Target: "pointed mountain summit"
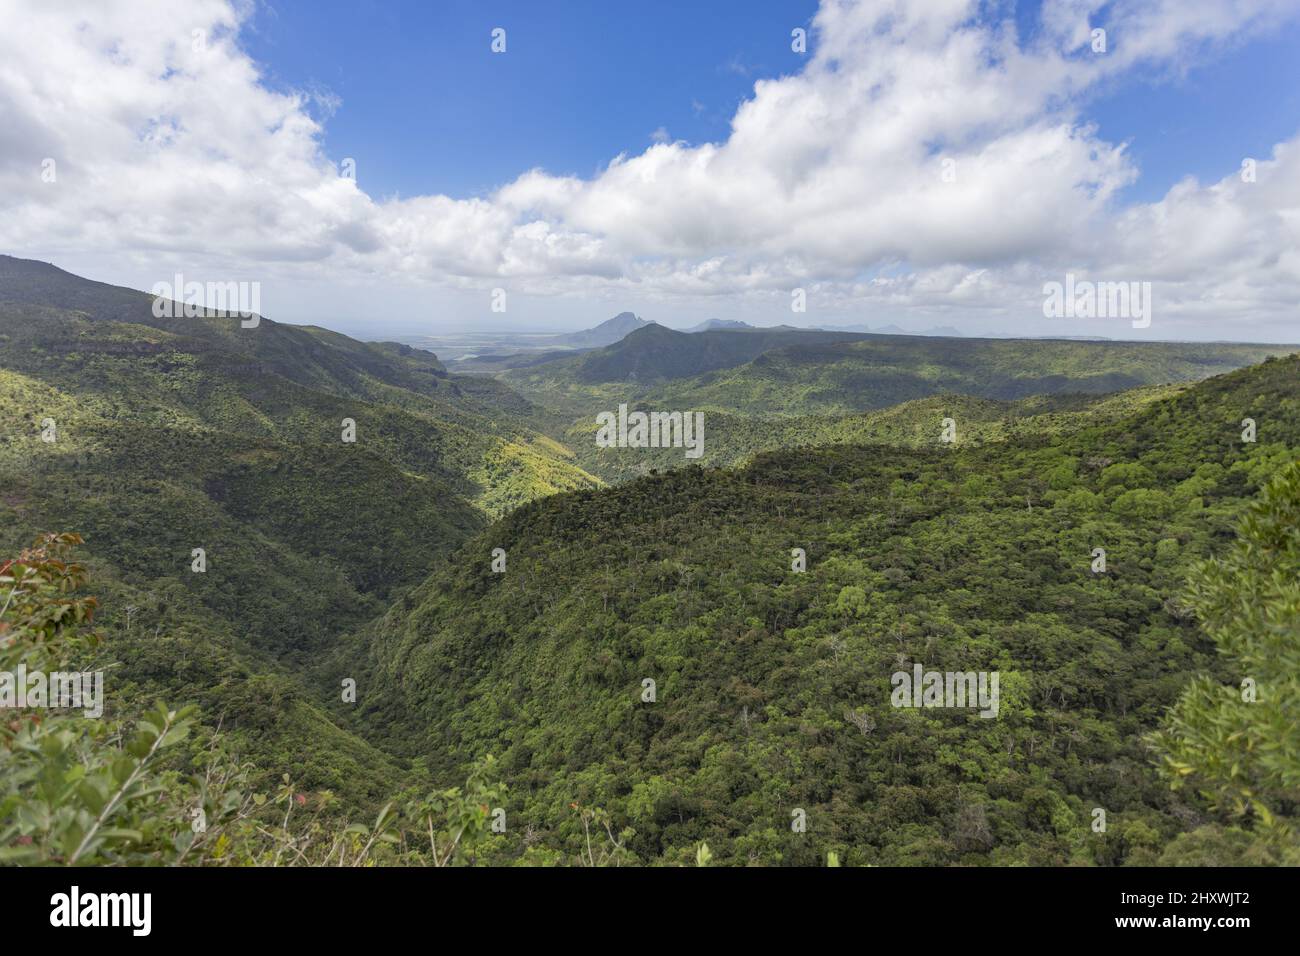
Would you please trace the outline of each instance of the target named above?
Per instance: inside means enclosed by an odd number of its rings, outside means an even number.
[[[657,323],[639,318],[633,312],[622,312],[592,328],[578,332],[555,337],[552,343],[579,348],[597,348],[614,344],[632,332]]]

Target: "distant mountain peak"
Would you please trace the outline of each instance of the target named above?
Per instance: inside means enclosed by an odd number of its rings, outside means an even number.
[[[642,319],[629,311],[624,311],[592,328],[578,332],[557,336],[552,341],[558,345],[565,345],[577,348],[597,348],[613,344],[622,340],[627,334],[657,323]]]
[[[755,328],[748,323],[738,320],[711,318],[696,325],[683,330],[688,333],[718,330],[729,330],[750,329]]]
[[[597,325],[592,331],[604,329],[611,329],[631,331],[649,325],[657,324],[641,318],[632,312],[626,310]]]

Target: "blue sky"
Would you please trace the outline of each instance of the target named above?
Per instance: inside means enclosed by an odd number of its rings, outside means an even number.
[[[1190,174],[1204,182],[1215,181],[1238,166],[1243,155],[1266,157],[1274,144],[1293,137],[1300,126],[1300,23],[1291,22],[1273,34],[1243,43],[1221,56],[1212,56],[1182,76],[1149,71],[1134,76],[1089,104],[1084,114],[1098,124],[1100,136],[1110,141],[1127,141],[1143,175],[1123,197],[1154,202],[1182,177]]]
[[[276,3],[260,8],[243,45],[266,68],[271,81],[291,88],[328,90],[342,99],[342,108],[329,120],[325,142],[330,156],[355,158],[367,189],[379,195],[443,193],[460,198],[484,194],[537,165],[554,174],[589,177],[621,152],[641,152],[661,126],[673,137],[698,142],[724,139],[737,105],[752,92],[754,80],[799,70],[804,61],[790,50],[789,30],[807,23],[818,5],[810,0],[625,3],[608,0],[567,0],[561,3],[522,2],[329,0],[321,3]],[[507,30],[507,55],[492,54],[489,33],[497,26]]]
[[[690,3],[293,0],[149,0],[93,6],[18,0],[22,29],[0,34],[0,251],[45,259],[94,278],[147,289],[179,272],[213,282],[256,281],[267,316],[373,336],[455,329],[583,328],[627,309],[677,327],[718,316],[760,324],[954,326],[966,333],[1296,341],[1300,280],[1300,0],[718,0]],[[1044,311],[1045,289],[1071,275],[1089,282],[1150,283],[1156,320],[1141,328],[1111,315],[1062,321]],[[790,49],[793,28],[809,28],[807,54]],[[494,27],[507,30],[507,53],[490,51]],[[1106,51],[1088,48],[1092,28],[1107,29]],[[356,160],[356,180],[339,175],[344,158]],[[1238,175],[1244,158],[1258,162],[1254,179]],[[57,181],[40,173],[57,161]]]
[[[331,158],[354,157],[367,191],[380,196],[444,193],[459,198],[483,195],[535,166],[557,175],[591,176],[620,152],[641,152],[657,129],[693,143],[725,140],[737,106],[752,93],[755,80],[797,72],[805,62],[789,48],[791,28],[808,25],[818,5],[810,0],[664,0],[651,4],[582,0],[549,3],[460,0],[323,0],[307,3],[278,1],[260,6],[241,41],[275,87],[327,92],[339,98],[342,106],[328,119],[324,142]],[[1126,141],[1143,174],[1124,197],[1153,201],[1186,174],[1210,182],[1235,169],[1243,154],[1266,155],[1273,144],[1294,135],[1300,120],[1300,22],[1292,22],[1274,34],[1245,42],[1181,75],[1158,69],[1136,73],[1093,98],[1083,110],[1105,140]],[[1040,1],[994,5],[994,13],[1010,5],[1023,42],[1038,34]],[[508,56],[494,56],[488,47],[491,29],[507,28]]]

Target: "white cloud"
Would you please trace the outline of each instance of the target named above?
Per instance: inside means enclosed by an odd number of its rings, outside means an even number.
[[[615,157],[593,178],[556,177],[532,168],[485,198],[372,198],[322,153],[318,112],[348,108],[323,91],[288,94],[271,91],[236,41],[250,9],[218,0],[118,3],[0,0],[0,22],[24,25],[0,34],[0,250],[83,261],[90,255],[167,275],[176,267],[329,283],[353,276],[472,289],[504,285],[525,294],[647,299],[673,305],[730,295],[744,306],[776,308],[795,284],[813,289],[812,305],[841,314],[921,311],[955,321],[970,315],[1036,316],[1043,283],[1071,269],[1104,278],[1153,281],[1169,329],[1188,335],[1289,320],[1300,289],[1300,139],[1280,145],[1249,184],[1230,171],[1217,183],[1180,182],[1160,202],[1120,207],[1116,196],[1139,175],[1123,144],[1103,141],[1080,111],[1088,93],[1137,67],[1179,72],[1211,48],[1236,42],[1295,12],[1295,0],[1134,0],[1128,3],[1046,0],[1041,34],[1026,45],[1009,22],[978,21],[973,0],[825,0],[814,21],[809,60],[800,74],[757,82],[723,142],[690,146],[657,129],[645,152]],[[1106,54],[1091,52],[1089,31],[1101,12],[1109,34]],[[42,182],[41,162],[57,162],[58,182]]]

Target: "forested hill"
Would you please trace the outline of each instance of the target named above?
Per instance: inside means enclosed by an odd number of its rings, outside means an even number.
[[[651,325],[635,331],[613,344],[576,357],[558,359],[535,369],[542,374],[552,374],[559,365],[576,381],[584,383],[617,382],[647,383],[667,379],[674,379],[739,365],[777,347],[805,345],[826,345],[866,338],[861,334],[787,328],[706,330],[695,334],[673,330],[657,325]]]
[[[533,400],[580,420],[623,402],[684,411],[690,409],[748,416],[843,415],[886,408],[900,403],[947,393],[997,400],[1012,400],[1033,395],[1071,393],[1097,394],[1135,387],[1197,380],[1294,351],[1294,346],[1199,343],[973,339],[823,332],[785,329],[721,330],[690,334],[655,326],[636,331],[617,344],[579,356],[557,358],[504,372],[501,378]]]
[[[450,375],[433,354],[393,343],[364,343],[320,328],[283,325],[264,318],[248,329],[237,318],[207,314],[196,317],[156,317],[148,294],[81,279],[45,263],[0,256],[0,367],[42,382],[68,396],[85,413],[107,408],[106,417],[290,444],[339,442],[344,417],[357,422],[358,446],[411,473],[436,479],[472,504],[494,515],[542,493],[591,484],[593,479],[572,464],[570,454],[543,433],[555,422],[546,412],[490,379]]]
[[[1129,415],[1146,404],[1177,394],[1190,386],[1184,383],[1132,389],[1105,395],[1073,394],[1039,395],[1007,402],[946,393],[906,402],[881,410],[846,415],[756,416],[730,412],[704,412],[705,438],[697,464],[704,466],[732,466],[744,464],[761,452],[840,444],[922,447],[942,445],[944,418],[959,422],[962,441],[974,443],[1022,438],[1038,434],[1054,435],[1076,428],[1090,427]],[[646,448],[638,455],[627,455],[625,449],[596,445],[597,421],[592,418],[578,420],[561,437],[584,469],[612,483],[683,466],[686,460],[680,447]],[[643,402],[632,407],[652,411],[657,407]]]
[[[312,673],[341,637],[381,611],[391,595],[423,578],[436,560],[499,514],[535,496],[597,484],[560,445],[537,429],[545,414],[496,382],[449,375],[431,353],[262,320],[251,329],[228,317],[156,318],[149,295],[78,278],[46,264],[4,257],[0,259],[0,547],[11,556],[51,529],[80,532],[101,601],[100,622],[114,630],[116,702],[167,699],[201,702],[209,720],[237,733],[263,766],[297,766],[301,784],[378,797],[399,783],[383,750],[355,737],[327,713],[340,694],[322,692]],[[204,553],[204,570],[194,570],[196,548]]]
[[[259,784],[291,773],[277,800],[305,789],[328,816],[373,819],[394,796],[471,782],[444,810],[485,824],[498,792],[481,757],[495,753],[511,827],[480,845],[493,862],[594,862],[585,828],[610,826],[604,859],[688,863],[706,841],[719,862],[820,863],[834,850],[845,863],[1277,862],[1280,852],[1191,792],[1171,792],[1146,741],[1197,672],[1210,699],[1240,677],[1198,624],[1184,585],[1196,560],[1229,549],[1245,506],[1300,450],[1300,358],[1293,356],[1183,384],[1277,349],[1251,346],[1126,346],[1092,352],[1094,343],[977,342],[756,330],[680,333],[648,326],[625,339],[646,352],[592,352],[584,381],[561,361],[521,371],[526,397],[491,379],[451,375],[431,353],[262,320],[250,329],[231,316],[156,317],[148,294],[88,282],[42,263],[0,257],[0,549],[49,580],[8,608],[1,626],[35,634],[48,607],[70,607],[65,536],[20,557],[38,534],[72,531],[98,602],[94,624],[108,637],[93,664],[108,670],[107,728],[127,725],[156,700],[200,705],[206,730],[177,768],[194,769],[214,754],[250,761]],[[623,402],[706,411],[706,465],[688,465],[677,449],[595,448],[590,421]],[[1002,679],[999,717],[891,707],[890,675],[916,664],[935,670],[997,671]],[[1181,705],[1210,760],[1172,748],[1180,767],[1225,766],[1285,828],[1295,801],[1273,799],[1268,772],[1236,773],[1249,759],[1214,736],[1225,722],[1196,720],[1198,698]],[[1246,561],[1268,562],[1293,526],[1300,476],[1247,529]],[[1272,629],[1290,627],[1261,586],[1249,585]],[[1284,670],[1289,650],[1252,659],[1251,670]],[[681,341],[692,342],[694,372],[677,378]],[[1161,383],[1112,395],[1078,394],[1146,380]],[[401,822],[424,839],[426,806]],[[1088,828],[1095,808],[1111,814],[1106,835]],[[940,440],[944,418],[954,420],[956,443]],[[270,833],[255,814],[254,844]]]
[[[1202,800],[1159,779],[1147,738],[1196,672],[1233,685],[1240,677],[1203,634],[1186,599],[1185,581],[1194,562],[1227,549],[1243,509],[1300,451],[1300,355],[1217,377],[1098,425],[980,445],[959,441],[952,447],[840,446],[765,454],[744,470],[687,468],[607,489],[558,495],[522,507],[478,536],[371,629],[384,695],[398,695],[427,722],[424,759],[448,776],[484,753],[496,753],[511,789],[510,816],[571,851],[583,832],[573,806],[602,808],[635,860],[686,863],[701,840],[726,863],[818,863],[832,850],[851,864],[1244,862],[1252,837],[1224,829]],[[972,711],[891,707],[891,674],[916,665],[940,671],[998,671],[1001,678],[1000,712],[988,720]],[[506,549],[507,571],[492,572],[491,549]],[[793,548],[806,551],[806,572],[792,570]],[[1256,420],[1257,442],[1243,441],[1245,418]],[[1104,834],[1093,829],[1097,808],[1108,815]],[[802,811],[807,833],[790,826]]]

